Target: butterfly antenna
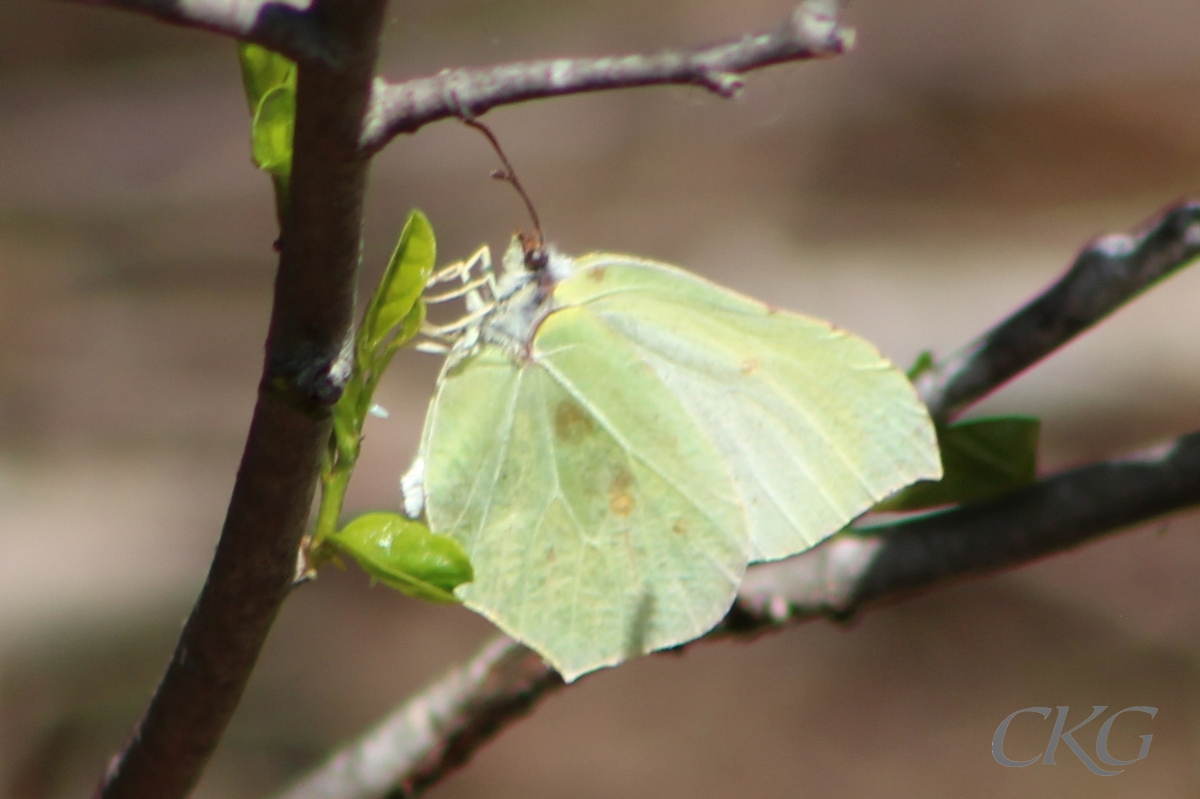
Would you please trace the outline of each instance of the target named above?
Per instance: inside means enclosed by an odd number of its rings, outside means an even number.
[[[474,118],[460,117],[462,123],[477,130],[487,138],[503,164],[504,169],[495,171],[490,175],[495,179],[509,183],[520,196],[526,207],[534,228],[534,236],[527,236],[522,233],[517,234],[525,250],[525,262],[530,271],[538,271],[545,266],[547,258],[544,245],[544,239],[538,215],[530,198],[517,176],[514,169],[493,132],[488,126]]]

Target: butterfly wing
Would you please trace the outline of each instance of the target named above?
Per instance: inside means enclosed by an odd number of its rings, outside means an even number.
[[[817,319],[778,310],[670,266],[601,252],[578,260],[578,272],[555,287],[556,302],[588,310],[637,352],[636,360],[649,366],[713,441],[731,472],[746,513],[751,541],[750,560],[777,559],[805,550],[842,527],[885,496],[919,479],[937,479],[941,473],[935,434],[927,412],[907,379],[868,342]]]
[[[639,654],[683,643],[707,631],[727,613],[743,575],[750,548],[742,509],[720,453],[662,379],[615,330],[587,311],[567,308],[551,314],[538,329],[528,359],[518,362],[498,347],[486,346],[447,370],[436,393],[425,433],[427,514],[432,530],[455,536],[469,553],[476,581],[457,590],[465,603],[544,655],[567,679]]]

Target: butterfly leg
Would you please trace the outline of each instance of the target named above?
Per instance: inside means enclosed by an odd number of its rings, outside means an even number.
[[[466,283],[462,286],[439,294],[427,296],[424,298],[427,303],[434,304],[440,303],[464,297],[473,293],[477,293],[478,289],[484,286],[490,286],[492,282],[490,275],[484,275]]]
[[[452,263],[433,273],[427,281],[426,288],[458,279],[465,282],[468,278],[477,254],[470,259]]]
[[[469,259],[449,265],[433,275],[427,286],[459,279],[463,285],[440,294],[424,297],[427,303],[434,304],[462,298],[467,311],[465,315],[447,324],[437,325],[425,321],[420,333],[429,340],[418,343],[416,347],[419,351],[447,355],[454,351],[462,352],[471,349],[478,339],[478,322],[493,310],[496,302],[496,281],[489,248],[485,245],[475,252]]]
[[[482,277],[492,274],[493,270],[489,248],[485,244],[468,259],[450,264],[434,273],[426,283],[426,288],[459,279],[463,284],[479,282],[471,280],[471,275],[477,271]],[[426,298],[427,302],[438,302],[443,301],[442,297],[448,300],[460,295],[465,290],[462,288],[445,294]]]
[[[493,309],[488,305],[467,314],[452,322],[442,325],[424,324],[421,329],[421,334],[433,339],[454,340],[458,334],[474,325]]]

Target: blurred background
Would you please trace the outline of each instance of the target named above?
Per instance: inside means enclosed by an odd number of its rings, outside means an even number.
[[[204,575],[225,509],[254,397],[269,307],[275,232],[269,182],[248,163],[248,120],[231,43],[130,15],[41,0],[0,2],[0,627],[0,791],[20,799],[85,795],[145,704]],[[563,99],[503,109],[487,116],[538,205],[548,237],[566,251],[623,250],[678,263],[779,305],[824,317],[870,338],[903,367],[924,347],[947,354],[1054,279],[1091,237],[1132,226],[1169,202],[1200,193],[1200,6],[1191,0],[856,0],[846,16],[859,31],[858,50],[839,59],[756,72],[739,98],[725,102],[696,89],[658,88]],[[746,644],[709,645],[599,673],[549,700],[431,794],[437,797],[1195,797],[1200,790],[1200,514],[1176,516],[1010,573],[958,585],[867,613],[850,625],[815,622]],[[463,610],[425,606],[378,587],[353,569],[327,572],[287,602],[238,717],[196,796],[266,797],[477,647],[492,631]],[[1043,416],[1046,472],[1139,448],[1200,427],[1200,272],[1181,273],[980,407]],[[382,71],[392,79],[517,58],[619,52],[696,44],[774,25],[791,9],[788,0],[509,0],[394,0]],[[500,247],[527,219],[514,193],[488,179],[496,159],[480,135],[448,121],[395,141],[376,162],[368,204],[363,290],[374,284],[410,207],[430,214],[445,262],[487,242]],[[1133,758],[1143,732],[1155,735],[1148,757],[1114,778],[1095,777],[1061,744],[1057,766],[1002,769],[989,751],[1001,719],[1021,707],[1071,705],[1073,726],[1095,705],[1159,707],[1156,719],[1128,715],[1113,729],[1112,752]],[[380,391],[391,418],[371,421],[348,511],[396,507],[396,480],[410,458],[438,365],[434,357],[405,353]],[[1030,758],[1045,747],[1051,724],[1028,714],[1010,728],[1009,757]],[[1091,752],[1099,721],[1075,736]]]

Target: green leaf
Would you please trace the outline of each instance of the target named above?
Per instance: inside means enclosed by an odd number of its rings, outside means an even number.
[[[938,428],[938,438],[944,472],[942,480],[918,482],[876,506],[874,510],[897,511],[911,511],[952,504],[965,504],[991,499],[1032,482],[1036,474],[1037,452],[1040,424],[1037,418],[1022,416],[1003,416],[973,419]]]
[[[396,352],[417,335],[425,319],[426,305],[423,300],[418,299],[417,303],[411,308],[409,313],[400,324],[395,334],[382,350],[366,355],[366,362],[360,364],[360,368],[367,369],[372,372],[371,385],[360,392],[355,407],[356,418],[360,427],[372,404],[374,385],[390,363]],[[360,352],[357,357],[361,359],[365,356]]]
[[[473,580],[473,570],[469,559],[460,545],[452,538],[431,533],[424,524],[393,513],[377,512],[359,516],[329,540],[340,550],[351,556],[375,579],[410,596],[434,602],[453,603],[459,601],[452,593],[456,587]]]
[[[238,45],[238,53],[246,95],[251,113],[256,112],[264,95],[276,87],[286,86],[295,89],[297,76],[295,63],[285,57],[257,45],[244,43]]]
[[[402,347],[417,335],[425,319],[427,308],[423,300],[418,299],[400,326],[398,331],[388,346],[388,351],[393,352]]]
[[[393,330],[408,320],[433,270],[436,259],[436,241],[429,219],[420,210],[413,210],[408,217],[388,266],[369,304],[359,336],[359,358],[368,360]]]
[[[290,175],[296,104],[295,89],[287,86],[278,86],[265,93],[259,102],[252,125],[252,149],[254,162],[261,169],[283,180],[287,180]]]
[[[912,365],[905,374],[910,381],[915,381],[923,374],[934,369],[936,365],[932,352],[929,350],[923,350],[917,357]]]
[[[255,164],[272,175],[275,193],[277,215],[281,223],[286,215],[292,153],[297,75],[296,64],[283,56],[253,44],[240,44],[238,50],[244,87],[252,117],[252,151]]]

